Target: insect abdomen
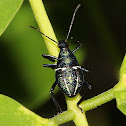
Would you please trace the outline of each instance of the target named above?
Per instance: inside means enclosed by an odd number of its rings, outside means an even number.
[[[83,71],[82,71],[80,66],[72,66],[74,67],[70,67],[58,68],[56,70],[56,78],[57,78],[56,80],[58,84],[58,85],[63,92],[65,94],[69,97],[73,97],[77,95],[81,88],[83,84],[84,77],[83,75]]]

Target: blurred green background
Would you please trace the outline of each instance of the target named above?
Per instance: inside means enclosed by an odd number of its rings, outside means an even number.
[[[57,37],[59,41],[60,40],[65,39],[68,31],[73,12],[76,6],[80,3],[81,7],[76,14],[76,18],[74,22],[70,36],[74,37],[74,41],[79,41],[83,43],[83,47],[79,50],[75,54],[81,66],[82,66],[90,71],[86,75],[85,80],[92,85],[92,89],[88,97],[88,99],[111,88],[118,82],[119,73],[119,69],[125,53],[126,47],[125,39],[126,19],[126,11],[125,9],[126,1],[120,0],[111,1],[109,0],[66,0],[62,1],[54,0],[43,0],[46,10]],[[56,110],[50,96],[50,89],[55,80],[55,74],[53,69],[47,68],[42,68],[43,64],[51,63],[51,62],[41,57],[41,54],[48,54],[47,50],[40,33],[28,27],[31,26],[38,27],[34,18],[34,16],[28,1],[25,0],[23,4],[18,12],[6,30],[3,34],[0,39],[0,93],[9,96],[13,98],[31,110],[40,115],[44,117],[51,117],[56,114]],[[112,126],[125,125],[126,121],[125,116],[116,108],[116,104],[115,100],[110,102],[86,113],[88,121],[90,126]],[[66,110],[66,106],[63,93],[60,90],[56,95],[56,96],[63,110]],[[76,45],[70,42],[70,48],[73,49]],[[63,124],[64,126],[69,125],[74,125],[72,122],[70,123]],[[81,94],[84,94],[85,89],[81,91]]]

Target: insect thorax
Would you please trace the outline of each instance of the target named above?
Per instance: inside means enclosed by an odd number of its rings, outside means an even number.
[[[71,66],[71,67],[74,66],[79,66],[79,65],[76,58],[71,51],[67,48],[62,48],[60,51],[59,56],[57,62],[57,66],[58,68],[62,67],[60,68]]]

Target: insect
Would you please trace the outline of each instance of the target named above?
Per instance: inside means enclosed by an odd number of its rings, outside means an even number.
[[[82,45],[83,44],[79,44],[74,50],[70,51],[69,47],[68,49],[68,44],[67,42],[69,35],[70,34],[73,23],[75,16],[75,15],[77,11],[81,5],[79,4],[76,8],[73,14],[73,15],[70,26],[69,25],[69,30],[67,35],[66,40],[61,40],[57,42],[44,34],[42,32],[35,28],[31,26],[29,26],[37,30],[43,35],[54,42],[57,43],[59,48],[60,48],[60,52],[58,57],[43,54],[42,56],[45,58],[50,60],[51,61],[55,62],[55,60],[57,60],[57,64],[46,64],[42,65],[45,67],[49,67],[53,69],[55,69],[55,79],[56,79],[54,83],[51,88],[50,92],[54,103],[58,111],[58,112],[62,112],[62,111],[59,104],[56,99],[53,92],[56,86],[57,85],[58,85],[62,92],[66,95],[71,98],[76,96],[80,91],[82,87],[85,82],[84,77],[84,72],[88,72],[89,71],[85,69],[80,66],[74,54]],[[78,106],[81,101],[82,101],[83,97],[80,100],[77,104]],[[90,86],[87,87],[90,89]]]

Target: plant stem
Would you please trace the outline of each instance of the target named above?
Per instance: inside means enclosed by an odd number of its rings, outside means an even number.
[[[60,115],[57,115],[54,117],[50,119],[52,121],[59,125],[61,125],[62,124],[70,121],[73,120],[76,126],[88,126],[88,123],[86,118],[85,113],[82,113],[81,110],[80,111],[77,107],[78,110],[76,112],[71,110],[68,110],[64,112],[59,114]]]
[[[56,116],[51,119],[51,120],[55,120],[56,123],[59,124],[59,125],[65,123],[63,122],[67,122],[73,120],[76,125],[77,126],[88,126],[88,123],[86,118],[85,113],[82,113],[77,107],[77,105],[76,105],[79,100],[82,97],[78,94],[76,97],[72,98],[70,98],[66,97],[67,104],[68,110],[64,112],[63,113]],[[89,110],[91,110],[98,107],[99,106],[110,101],[115,98],[114,93],[114,88],[111,89],[99,95],[87,100],[84,101],[78,106],[83,109],[84,112],[88,111]]]
[[[67,122],[71,121],[75,116],[75,113],[71,110],[66,110],[68,111],[64,111],[64,112],[59,114],[49,120],[56,122],[59,126],[60,125]]]
[[[79,93],[76,97],[72,98],[70,98],[66,96],[66,98],[67,106],[68,110],[72,110],[75,114],[75,116],[73,120],[76,126],[88,126],[88,123],[86,117],[85,112],[82,113],[82,110],[77,107],[77,105],[78,101],[82,98],[81,97]]]
[[[45,10],[44,6],[42,2],[42,0],[29,0],[30,4],[35,16],[37,22],[42,33],[43,33],[51,38],[56,41],[57,41],[56,37],[50,22]],[[59,52],[59,48],[57,48],[57,44],[52,41],[44,36],[43,37],[45,42],[48,50],[49,54],[54,56],[58,56]]]
[[[83,101],[79,106],[85,111],[87,111],[97,107],[101,105],[110,101],[115,98],[114,93],[114,88],[111,89],[99,95],[87,100]]]

